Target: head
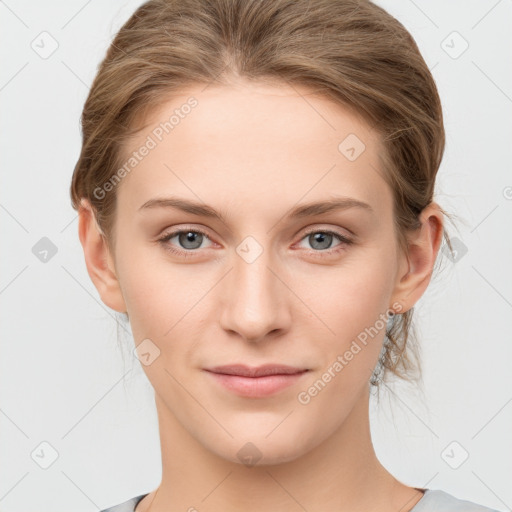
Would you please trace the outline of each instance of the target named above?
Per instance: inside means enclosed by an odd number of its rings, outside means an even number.
[[[322,441],[343,422],[362,395],[391,375],[407,379],[421,374],[412,332],[413,308],[428,286],[443,235],[450,246],[443,219],[447,214],[433,199],[436,174],[441,162],[445,141],[441,105],[433,78],[412,37],[400,23],[377,5],[365,1],[247,0],[152,0],[142,5],[117,33],[92,85],[82,116],[83,148],[73,174],[71,193],[73,206],[80,214],[80,234],[88,271],[104,303],[129,318],[136,346],[148,355],[143,368],[161,402],[183,427],[212,451],[234,460],[241,435],[257,441],[270,460],[289,460]],[[206,369],[235,362],[253,366],[276,362],[307,370],[295,384],[267,398],[240,397],[212,380]],[[232,443],[205,421],[197,402],[208,404],[218,422],[238,439]],[[263,437],[293,406],[298,410],[287,422],[287,434]],[[345,206],[335,209],[310,205],[345,200]]]

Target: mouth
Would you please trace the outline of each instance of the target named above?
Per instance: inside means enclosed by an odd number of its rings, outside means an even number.
[[[228,390],[242,396],[256,398],[270,396],[294,384],[310,371],[309,369],[295,367],[284,365],[269,364],[257,367],[250,367],[243,365],[237,364],[235,365],[220,366],[204,369],[208,374],[212,376],[213,380]]]

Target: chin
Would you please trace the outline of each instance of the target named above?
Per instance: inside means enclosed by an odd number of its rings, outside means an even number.
[[[291,431],[289,426],[278,433],[278,429],[266,437],[268,433],[268,428],[263,435],[261,429],[255,429],[253,425],[253,429],[249,428],[229,442],[229,446],[216,446],[214,451],[221,457],[232,462],[249,468],[257,466],[272,466],[293,461],[308,452],[312,447],[307,443],[303,433],[301,434],[300,429],[297,429],[296,433]]]

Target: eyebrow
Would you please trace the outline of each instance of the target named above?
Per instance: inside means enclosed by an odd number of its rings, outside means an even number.
[[[301,218],[318,215],[338,210],[345,210],[351,208],[359,208],[374,214],[373,208],[368,204],[354,198],[344,197],[337,197],[328,200],[303,204],[292,209],[284,218],[288,219]],[[225,216],[208,205],[186,199],[175,197],[169,197],[165,198],[157,198],[151,199],[144,203],[138,211],[156,208],[174,208],[190,214],[216,219],[226,224]]]

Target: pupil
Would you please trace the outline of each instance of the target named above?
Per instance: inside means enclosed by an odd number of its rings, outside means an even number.
[[[332,235],[330,235],[325,233],[317,233],[313,235],[314,242],[320,244],[320,247],[316,247],[317,249],[322,248],[326,248],[331,244],[328,242],[326,244],[326,239],[328,240],[328,237]]]

